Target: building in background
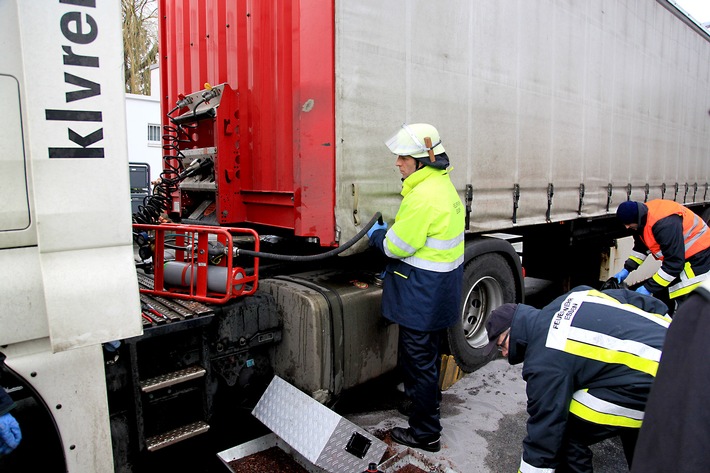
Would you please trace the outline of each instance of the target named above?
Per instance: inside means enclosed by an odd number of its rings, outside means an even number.
[[[126,119],[129,162],[148,165],[150,182],[158,179],[162,168],[162,164],[160,100],[160,91],[159,68],[157,64],[151,67],[151,96],[126,93]]]

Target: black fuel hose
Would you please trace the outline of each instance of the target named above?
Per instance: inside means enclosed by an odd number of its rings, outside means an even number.
[[[383,223],[381,213],[377,211],[368,223],[351,239],[341,246],[324,253],[312,255],[285,255],[247,250],[237,248],[235,251],[235,257],[240,255],[293,262],[306,262],[324,259],[334,256],[344,251],[352,246],[364,236],[376,222]]]

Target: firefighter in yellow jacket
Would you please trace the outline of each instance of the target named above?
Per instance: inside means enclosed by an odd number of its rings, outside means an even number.
[[[460,198],[449,177],[450,168],[448,159],[436,128],[432,125],[420,123],[402,126],[386,144],[392,153],[397,154],[396,165],[403,176],[402,201],[393,225],[388,231],[386,224],[374,225],[368,233],[370,245],[378,248],[390,259],[385,274],[383,285],[382,315],[399,326],[399,363],[404,379],[405,393],[412,402],[408,429],[394,428],[391,437],[399,443],[429,451],[438,451],[440,447],[439,389],[438,384],[440,364],[439,348],[448,328],[456,323],[459,315],[463,278],[465,212]]]
[[[617,217],[626,228],[634,231],[634,247],[622,270],[614,276],[621,283],[629,274],[640,266],[648,255],[662,261],[662,265],[653,276],[637,289],[639,293],[656,295],[666,288],[671,300],[686,296],[710,275],[710,229],[699,216],[686,207],[674,201],[658,199],[645,202],[626,201],[620,204],[616,213]]]

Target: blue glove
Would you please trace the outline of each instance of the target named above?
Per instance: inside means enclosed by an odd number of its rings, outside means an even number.
[[[377,222],[375,222],[375,224],[368,230],[367,234],[368,238],[372,238],[372,234],[376,231],[379,230],[387,230],[388,227],[386,221],[381,224]]]
[[[20,427],[17,421],[9,412],[0,417],[0,456],[6,455],[14,450],[19,444],[22,438]]]
[[[651,296],[652,296],[652,293],[645,288],[643,285],[636,289],[636,292],[644,295]]]
[[[616,274],[615,273],[614,278],[616,278],[619,283],[623,282],[628,276],[629,275],[629,271],[628,270],[624,268]]]

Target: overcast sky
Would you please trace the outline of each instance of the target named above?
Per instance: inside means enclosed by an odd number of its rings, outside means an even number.
[[[676,0],[674,2],[682,8],[701,23],[705,23],[710,22],[710,0]]]

